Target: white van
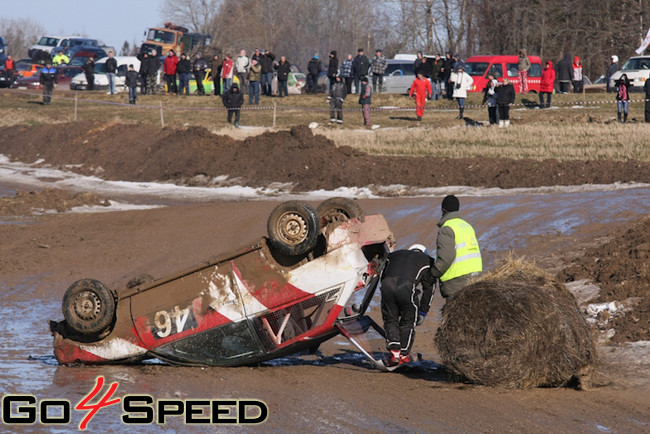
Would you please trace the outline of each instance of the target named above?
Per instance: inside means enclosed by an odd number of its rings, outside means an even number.
[[[628,59],[623,65],[620,70],[613,74],[610,78],[609,84],[610,88],[616,88],[616,81],[619,80],[622,74],[626,74],[632,86],[629,89],[630,92],[643,92],[646,80],[650,79],[650,56],[644,55],[646,56],[635,56]]]
[[[401,59],[387,59],[387,67],[384,73],[382,93],[390,93],[405,94],[409,92],[412,83],[415,78],[414,69],[414,61]]]
[[[118,66],[115,83],[116,89],[117,92],[126,91],[125,80],[125,76],[128,69],[128,65],[132,64],[137,72],[140,67],[140,60],[134,56],[115,56]],[[94,78],[94,90],[104,90],[108,89],[108,79],[105,73],[105,63],[108,57],[104,57],[96,62],[94,69],[95,73]],[[70,83],[70,90],[88,90],[88,84],[86,80],[85,73],[81,73],[74,77]]]

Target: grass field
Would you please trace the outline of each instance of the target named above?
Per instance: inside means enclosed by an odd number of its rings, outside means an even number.
[[[107,95],[103,92],[76,92],[55,90],[52,104],[43,106],[40,92],[0,89],[0,98],[3,114],[0,121],[2,127],[20,124],[64,123],[76,120],[115,123],[141,123],[176,128],[202,126],[216,133],[241,138],[258,134],[273,128],[281,129],[318,122],[316,131],[330,138],[339,146],[347,145],[376,155],[443,156],[457,158],[473,156],[569,160],[574,159],[650,160],[650,125],[643,122],[643,94],[633,94],[628,124],[616,123],[616,106],[613,94],[597,93],[553,95],[553,109],[536,109],[537,94],[518,95],[511,113],[511,128],[483,127],[467,127],[465,121],[456,119],[458,113],[456,101],[428,101],[423,122],[415,121],[414,100],[402,95],[373,95],[371,121],[382,128],[374,130],[364,130],[356,95],[350,95],[344,105],[344,126],[330,125],[326,95],[292,95],[284,99],[261,97],[260,106],[243,105],[241,125],[247,128],[236,129],[228,125],[220,98],[213,96],[196,96],[146,95],[138,97],[138,106],[128,106],[126,94]],[[487,107],[479,106],[483,94],[471,94],[467,101],[465,117],[487,124]]]

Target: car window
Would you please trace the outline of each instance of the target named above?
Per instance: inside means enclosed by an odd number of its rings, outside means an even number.
[[[483,76],[488,68],[490,62],[467,62],[465,65],[467,73],[471,76]]]
[[[508,77],[517,77],[518,75],[518,64],[516,63],[508,63],[506,65]]]
[[[646,58],[631,58],[627,60],[621,69],[624,70],[645,70],[650,69],[650,57]]]
[[[541,64],[533,63],[530,68],[528,72],[528,76],[531,77],[542,77]]]
[[[383,75],[390,75],[394,74],[401,75],[414,75],[414,65],[409,62],[404,63],[389,63]]]
[[[170,43],[174,43],[175,37],[174,33],[160,30],[150,29],[147,39],[156,41],[161,42]]]
[[[124,64],[119,66],[118,65],[117,74],[119,76],[125,76],[128,69],[128,65]]]
[[[105,62],[101,62],[103,63],[96,63],[94,67],[94,72],[97,73],[105,73]]]
[[[54,47],[58,45],[59,39],[57,38],[46,37],[42,37],[39,41],[37,45],[40,45]]]
[[[492,74],[495,78],[496,79],[501,78],[503,75],[502,65],[500,64],[494,64],[490,67],[489,74]]]

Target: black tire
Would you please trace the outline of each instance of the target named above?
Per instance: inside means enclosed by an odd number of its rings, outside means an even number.
[[[320,230],[319,220],[317,216],[317,212],[312,206],[305,202],[299,201],[288,201],[277,206],[271,213],[267,222],[268,235],[272,245],[281,253],[292,256],[305,254],[315,247]]]
[[[115,309],[116,305],[115,298],[111,290],[99,281],[92,279],[82,279],[72,284],[67,290],[63,298],[62,309],[64,317],[69,328],[76,333],[83,335],[96,335],[106,330],[113,322],[115,318]]]
[[[321,226],[324,226],[330,223],[346,221],[352,218],[357,218],[363,221],[364,213],[358,203],[350,199],[341,197],[336,197],[325,200],[318,206],[317,211]]]

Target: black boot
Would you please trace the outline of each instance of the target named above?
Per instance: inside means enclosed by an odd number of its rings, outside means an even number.
[[[626,123],[627,122],[628,114],[629,113],[624,113],[624,121],[622,122]]]
[[[621,112],[618,112],[617,115],[618,120],[620,123],[621,119]]]
[[[463,116],[464,108],[459,108],[459,114],[457,118],[458,119],[463,119]]]

